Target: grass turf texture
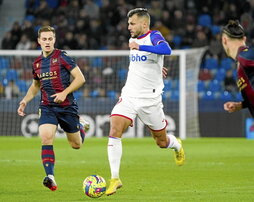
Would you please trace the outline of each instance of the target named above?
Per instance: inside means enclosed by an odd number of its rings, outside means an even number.
[[[88,175],[95,174],[101,175],[108,181],[110,174],[107,156],[107,138],[100,139],[96,138],[86,139],[82,149],[78,150],[72,150],[65,139],[56,139],[54,144],[56,159],[55,172],[58,185],[58,190],[53,192],[42,186],[42,181],[44,177],[44,172],[40,157],[40,142],[39,138],[6,137],[0,137],[0,201],[88,201],[92,200],[107,201],[161,201],[231,201],[254,201],[254,197],[253,193],[254,187],[254,156],[253,151],[254,145],[254,141],[241,138],[214,138],[188,139],[183,142],[187,157],[185,166],[180,167],[176,166],[173,157],[173,152],[165,149],[161,149],[156,146],[152,138],[134,139],[123,139],[123,153],[121,169],[121,179],[123,183],[123,187],[114,195],[110,196],[105,195],[97,199],[90,199],[82,192],[82,182]]]

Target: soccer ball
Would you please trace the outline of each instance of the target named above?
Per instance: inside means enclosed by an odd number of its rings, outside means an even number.
[[[106,189],[106,182],[103,177],[102,177],[98,175],[89,175],[83,182],[83,190],[86,195],[92,198],[96,198],[100,197],[105,193]]]

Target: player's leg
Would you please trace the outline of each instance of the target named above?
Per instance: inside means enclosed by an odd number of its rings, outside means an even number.
[[[156,97],[158,98],[144,99],[140,105],[141,106],[138,111],[139,111],[138,114],[139,118],[143,121],[143,123],[149,127],[151,133],[155,140],[157,144],[160,148],[170,148],[174,150],[175,152],[175,156],[176,164],[178,165],[182,165],[184,161],[184,152],[180,141],[177,140],[175,136],[171,135],[167,135],[166,130],[167,122],[165,119],[165,115],[163,109],[163,105],[161,99],[161,97]]]
[[[90,129],[90,125],[89,122],[87,122],[84,118],[80,117],[79,116],[80,130],[80,134],[82,141],[83,144],[84,142],[84,141],[86,134],[89,130]]]
[[[73,133],[66,132],[66,135],[69,143],[73,149],[80,149],[80,148],[82,144],[82,139],[80,133],[80,131]]]
[[[63,125],[62,121],[59,121],[59,122],[61,126],[64,130],[65,132],[69,143],[73,149],[79,149],[83,143],[85,138],[86,133],[89,129],[90,126],[88,122],[87,122],[83,119],[78,119],[71,117],[72,119],[67,122],[66,121]],[[77,127],[72,127],[75,126]]]
[[[80,118],[78,119],[72,117],[71,116],[72,120],[69,120],[66,124],[65,122],[64,130],[65,132],[69,143],[73,149],[79,149],[83,143],[85,138],[86,133],[89,129],[90,126],[88,122],[87,122],[83,119]],[[78,131],[77,132],[73,132],[78,129]],[[72,126],[76,126],[76,128],[74,127]]]
[[[84,140],[85,136],[85,132],[84,127],[89,127],[87,121],[86,123],[83,119],[81,120],[77,113],[77,106],[70,106],[67,108],[62,108],[56,110],[58,110],[57,115],[57,117],[60,127],[65,131],[68,141],[72,148],[77,149],[79,149],[81,146]],[[82,125],[81,123],[82,121]]]
[[[116,115],[118,116],[111,116],[110,121],[110,128],[108,144],[108,158],[110,166],[111,174],[111,178],[109,186],[106,191],[106,195],[111,195],[115,193],[118,188],[122,187],[122,183],[119,177],[120,164],[122,155],[122,145],[121,138],[124,131],[131,125],[132,121],[126,117],[120,116]]]
[[[42,161],[46,175],[46,176],[43,181],[44,186],[48,187],[50,190],[54,191],[57,189],[57,185],[54,178],[54,174],[55,156],[54,152],[53,143],[57,126],[53,124],[43,124],[39,126],[39,134],[41,138],[42,145],[42,149],[41,154]]]
[[[41,139],[42,147],[41,155],[42,161],[46,175],[46,176],[43,181],[44,186],[48,187],[50,190],[54,191],[57,189],[57,185],[54,178],[54,173],[55,157],[53,145],[54,140],[58,122],[54,112],[52,108],[48,106],[40,106],[39,113],[39,118],[40,116],[39,123],[39,135]]]
[[[150,131],[155,140],[157,144],[160,148],[169,148],[174,150],[175,160],[177,165],[183,165],[185,160],[185,155],[182,144],[181,140],[172,135],[166,135],[166,129],[161,130],[157,131],[150,129]]]

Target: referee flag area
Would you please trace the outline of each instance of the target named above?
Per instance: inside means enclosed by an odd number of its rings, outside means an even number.
[[[58,184],[58,190],[54,192],[47,190],[42,184],[43,176],[43,169],[41,165],[40,153],[39,149],[41,140],[37,137],[30,138],[18,137],[0,137],[1,146],[0,149],[0,168],[1,178],[0,189],[0,201],[85,201],[93,200],[108,201],[215,201],[228,201],[232,202],[237,201],[254,201],[253,191],[254,187],[253,183],[254,179],[253,170],[254,165],[253,158],[253,153],[254,141],[243,138],[189,138],[183,141],[184,148],[186,153],[186,163],[182,166],[176,166],[174,160],[172,151],[158,148],[151,137],[143,138],[123,138],[123,144],[124,146],[121,169],[121,179],[123,183],[123,187],[117,191],[117,193],[111,196],[103,196],[97,199],[88,198],[83,192],[82,187],[83,180],[89,175],[95,174],[103,176],[107,181],[110,177],[109,167],[107,159],[107,138],[87,138],[82,148],[78,151],[70,148],[65,138],[59,138],[55,140],[55,154],[57,158],[55,169],[57,173],[56,177]]]

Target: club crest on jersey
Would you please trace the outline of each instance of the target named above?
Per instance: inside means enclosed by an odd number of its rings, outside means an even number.
[[[147,60],[147,56],[143,55],[141,56],[137,54],[136,55],[132,54],[130,56],[130,61],[135,62],[146,61]]]
[[[52,60],[52,64],[56,63],[57,62],[57,58],[53,58]]]
[[[39,65],[41,64],[37,63],[36,64],[36,68],[39,68]]]

